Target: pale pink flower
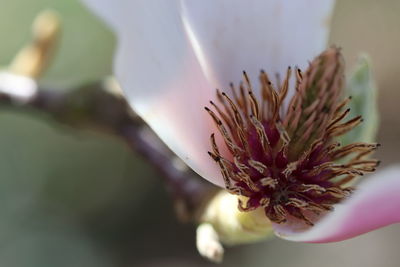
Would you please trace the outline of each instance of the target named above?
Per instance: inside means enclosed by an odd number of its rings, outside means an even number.
[[[207,153],[210,149],[209,137],[212,132],[216,132],[214,124],[202,107],[209,105],[209,101],[215,99],[215,88],[227,88],[230,82],[238,82],[243,69],[247,71],[251,80],[256,80],[260,69],[264,69],[267,73],[284,73],[288,66],[298,65],[301,69],[307,67],[308,62],[325,49],[329,30],[329,22],[334,0],[305,0],[293,1],[271,0],[218,0],[167,1],[161,0],[85,0],[85,2],[111,26],[118,38],[118,46],[115,61],[115,73],[132,107],[150,126],[171,149],[202,177],[220,186],[224,186],[224,182],[217,164],[211,160]],[[376,173],[360,184],[357,191],[347,200],[337,205],[333,211],[307,231],[299,233],[289,224],[274,224],[277,236],[290,240],[308,242],[328,242],[346,239],[400,221],[400,169],[396,167]],[[217,138],[217,143],[221,143],[221,138]]]

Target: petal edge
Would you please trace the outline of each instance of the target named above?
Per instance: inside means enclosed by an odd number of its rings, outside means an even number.
[[[329,214],[308,231],[298,233],[294,232],[281,225],[274,225],[276,235],[284,239],[292,241],[311,243],[325,243],[341,241],[357,236],[388,225],[400,222],[400,166],[393,166],[376,173],[359,185],[352,197],[343,203],[336,206],[335,210]]]

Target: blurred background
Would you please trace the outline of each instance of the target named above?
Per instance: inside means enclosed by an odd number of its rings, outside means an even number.
[[[0,107],[0,267],[62,267],[189,266],[213,266],[198,255],[195,245],[195,226],[180,224],[175,216],[170,199],[159,177],[146,162],[136,155],[120,140],[97,132],[72,129],[54,122],[45,114],[37,112],[24,113],[8,108]],[[114,35],[76,0],[0,0],[0,64],[6,66],[22,46],[29,40],[31,24],[37,14],[44,9],[51,8],[58,12],[62,21],[62,36],[54,60],[40,80],[40,86],[57,90],[67,90],[99,79],[111,73],[112,52],[115,46]],[[382,146],[377,155],[385,166],[399,162],[400,137],[400,100],[400,54],[398,49],[400,40],[400,2],[396,0],[377,1],[373,0],[338,0],[333,18],[330,42],[343,48],[349,71],[354,64],[360,51],[368,53],[372,59],[374,73],[379,90],[381,125],[378,138]],[[400,225],[394,225],[354,239],[334,244],[314,245],[293,243],[277,239],[267,242],[227,249],[223,266],[326,266],[400,266],[400,256],[398,249],[400,238]]]

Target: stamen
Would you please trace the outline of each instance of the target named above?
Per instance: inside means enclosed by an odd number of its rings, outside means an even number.
[[[264,71],[259,72],[260,96],[258,97],[247,74],[243,72],[244,81],[237,87],[230,83],[231,97],[224,92],[216,91],[219,103],[209,102],[215,111],[206,107],[228,149],[227,155],[221,155],[213,133],[210,138],[212,150],[209,155],[219,166],[228,191],[239,196],[238,209],[244,212],[260,208],[264,209],[266,216],[275,223],[281,223],[295,219],[311,227],[321,215],[333,209],[333,205],[348,197],[354,189],[347,187],[355,178],[374,171],[380,162],[366,157],[376,150],[379,144],[355,143],[342,147],[334,138],[348,132],[362,122],[361,116],[342,122],[350,113],[350,109],[344,109],[352,98],[340,99],[344,83],[343,72],[343,62],[339,49],[331,47],[312,62],[306,72],[302,73],[300,69],[295,69],[296,82],[294,87],[296,91],[286,108],[284,101],[287,96],[292,68],[288,68],[285,76],[275,89],[268,76]]]
[[[267,187],[271,187],[269,188],[276,189],[274,188],[278,185],[278,181],[277,180],[272,178],[273,177],[264,177],[266,178],[261,178],[260,181],[261,185]]]
[[[261,174],[262,174],[268,169],[267,166],[266,166],[261,162],[254,160],[250,159],[248,162],[249,165],[255,169]]]
[[[282,104],[284,99],[286,98],[289,87],[289,82],[291,75],[291,67],[289,66],[287,70],[286,77],[281,88],[279,95],[279,99],[278,106],[282,106],[280,105]]]

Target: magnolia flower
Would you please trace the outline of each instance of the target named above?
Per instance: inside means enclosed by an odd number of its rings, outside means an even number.
[[[111,26],[118,38],[118,47],[115,60],[115,73],[132,107],[150,126],[170,148],[201,176],[240,198],[232,197],[241,210],[263,210],[263,219],[281,238],[305,242],[329,242],[343,240],[400,221],[400,169],[396,167],[379,172],[362,182],[354,193],[347,185],[357,176],[373,171],[379,162],[364,157],[376,149],[377,144],[355,143],[340,147],[332,140],[362,123],[361,116],[344,120],[349,112],[345,107],[350,99],[342,99],[343,77],[343,63],[338,49],[332,48],[322,53],[325,48],[334,1],[307,0],[293,1],[265,0],[261,1],[207,0],[200,1],[126,0],[84,0],[87,4]],[[245,69],[242,90],[236,85]],[[215,87],[227,93],[215,93]],[[230,82],[236,83],[230,93]],[[344,156],[354,155],[350,161]],[[297,66],[294,71],[287,66]],[[229,209],[228,204],[219,204]],[[333,161],[344,160],[340,164]]]

